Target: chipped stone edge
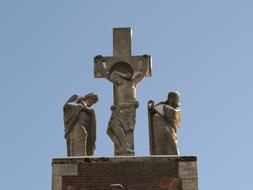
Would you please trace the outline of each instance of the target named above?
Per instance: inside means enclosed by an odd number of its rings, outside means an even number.
[[[151,156],[125,156],[105,157],[88,156],[76,157],[66,157],[60,158],[62,157],[55,158],[52,160],[52,164],[58,164],[77,163],[75,164],[83,163],[87,163],[106,162],[113,162],[132,161],[168,161],[168,160],[180,162],[186,161],[185,162],[193,161],[197,161],[197,157],[195,156],[189,156],[169,155],[153,155]]]
[[[191,161],[187,162],[178,162],[178,174],[179,178],[198,178],[197,169],[197,162],[195,161]]]
[[[183,162],[178,162],[178,175],[181,180],[181,189],[184,190],[198,190],[198,180],[197,165],[197,161],[191,161],[187,162],[185,161],[181,161]]]
[[[181,179],[181,189],[184,190],[198,190],[198,178],[183,178],[185,179]]]
[[[76,164],[53,164],[52,167],[52,175],[55,176],[77,176],[78,174],[78,165]]]

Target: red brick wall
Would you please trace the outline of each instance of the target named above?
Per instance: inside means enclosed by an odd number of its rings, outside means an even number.
[[[62,190],[110,190],[110,184],[119,184],[123,185],[125,189],[130,190],[159,190],[163,189],[170,190],[180,190],[180,180],[178,177],[178,166],[179,158],[175,157],[169,158],[160,158],[160,159],[149,157],[144,158],[146,159],[132,158],[127,159],[101,158],[96,160],[88,159],[79,160],[78,165],[78,176],[62,176]],[[193,157],[188,161],[192,161]]]

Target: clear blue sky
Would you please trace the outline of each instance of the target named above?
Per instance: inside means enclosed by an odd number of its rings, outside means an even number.
[[[137,121],[135,133],[136,155],[148,155],[148,135],[146,103],[150,98],[159,101],[166,99],[168,91],[177,90],[181,92],[182,120],[179,138],[181,155],[198,155],[199,184],[200,190],[225,189],[223,190],[253,189],[252,180],[253,161],[252,140],[253,127],[252,122],[253,91],[252,87],[253,75],[253,2],[249,0],[202,0],[160,1],[108,0],[104,1],[92,0],[42,0],[0,0],[0,71],[1,101],[0,176],[1,189],[43,190],[51,188],[51,158],[66,156],[66,151],[63,128],[63,119],[62,106],[73,93],[85,94],[91,91],[99,93],[100,100],[94,107],[97,112],[98,130],[96,156],[113,156],[113,146],[106,133],[107,123],[110,116],[110,106],[112,102],[112,86],[107,80],[93,78],[93,57],[98,54],[112,55],[112,28],[129,26],[133,28],[132,51],[134,55],[151,54],[153,58],[153,77],[142,80],[137,90],[137,97],[140,103],[137,114]]]

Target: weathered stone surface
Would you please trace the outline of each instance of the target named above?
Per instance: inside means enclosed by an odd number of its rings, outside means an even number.
[[[64,113],[64,120],[65,136],[67,144],[67,156],[89,156],[94,154],[96,137],[96,118],[95,111],[90,107],[98,101],[98,96],[94,93],[90,93],[84,96],[75,95],[71,96],[65,104],[63,109]]]
[[[179,177],[182,178],[197,178],[198,174],[197,173],[197,162],[179,162],[179,168],[178,166],[179,171],[178,174],[179,172]]]
[[[127,57],[131,56],[131,28],[114,28],[113,31],[113,55],[116,57]]]
[[[189,178],[185,179],[182,179],[181,182],[182,186],[182,190],[198,190],[198,179],[196,178]]]
[[[59,176],[62,172],[62,189],[52,189],[55,190],[98,190],[109,190],[112,184],[119,184],[127,190],[159,190],[163,189],[178,190],[198,190],[193,184],[197,185],[197,177],[188,172],[191,178],[188,178],[186,170],[189,171],[191,166],[195,167],[197,161],[197,157],[161,156],[139,157],[129,157],[126,156],[122,157],[116,157],[112,158],[106,157],[74,157],[53,159],[52,165],[58,165],[56,166],[65,168],[61,170],[57,167],[57,172],[53,172]],[[70,164],[78,166],[73,168],[74,167],[65,166]],[[78,175],[71,175],[76,173],[78,170]],[[188,189],[188,185],[194,189]],[[70,175],[66,175],[68,171]],[[187,162],[192,163],[187,165]],[[74,172],[70,172],[70,171],[74,170]],[[179,176],[183,176],[183,179]],[[179,163],[183,162],[183,164]],[[72,169],[65,169],[70,168]]]
[[[68,163],[66,164],[53,164],[52,167],[52,172],[53,176],[74,176],[78,175],[78,165],[75,163],[71,164],[73,163]]]
[[[52,179],[52,190],[62,190],[62,176],[54,176],[53,174]]]
[[[150,147],[150,155],[177,155],[179,154],[177,142],[177,131],[179,127],[181,114],[179,99],[179,93],[175,91],[176,92],[170,92],[166,101],[159,103],[155,105],[152,99],[148,103],[148,111],[149,125]]]
[[[142,80],[144,76],[151,76],[151,57],[147,55],[139,56],[131,56],[131,28],[113,28],[113,56],[110,57],[96,56],[94,60],[94,72],[95,78],[105,78],[113,83],[114,95],[114,103],[111,108],[112,114],[109,122],[108,127],[107,133],[113,142],[115,149],[114,154],[118,156],[119,155],[134,155],[134,141],[133,134],[135,127],[136,110],[138,107],[138,102],[136,98],[136,87],[138,83]]]

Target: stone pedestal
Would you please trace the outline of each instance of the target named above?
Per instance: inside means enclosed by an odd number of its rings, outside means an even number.
[[[52,164],[52,190],[109,190],[111,184],[121,184],[125,189],[130,190],[198,190],[197,162],[197,158],[193,156],[150,156],[148,157],[79,157],[57,158],[53,159]]]

